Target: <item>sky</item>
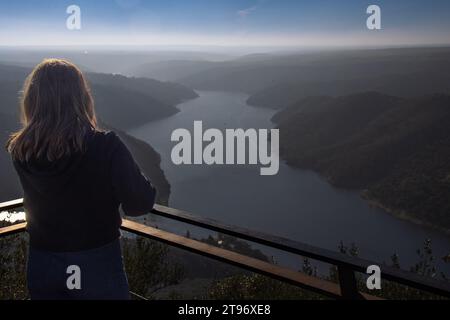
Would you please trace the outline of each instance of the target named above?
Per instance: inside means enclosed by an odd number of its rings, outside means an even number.
[[[374,1],[352,0],[341,1],[333,0],[173,0],[153,1],[145,0],[42,0],[10,1],[0,0],[0,46],[31,45],[136,45],[163,46],[244,46],[309,47],[384,46],[450,44],[450,0],[384,0]],[[81,10],[81,30],[68,30],[66,26],[67,15],[66,10],[69,5],[78,5]],[[372,4],[378,5],[381,9],[381,30],[367,30],[367,7]]]

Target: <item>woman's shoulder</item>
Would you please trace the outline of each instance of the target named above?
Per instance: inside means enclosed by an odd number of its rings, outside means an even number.
[[[122,145],[122,142],[118,134],[113,131],[107,130],[103,131],[96,131],[92,134],[91,139],[91,146],[95,150],[99,151],[112,150],[116,149],[118,146]]]
[[[114,131],[108,130],[97,130],[93,132],[93,135],[96,140],[103,141],[112,141],[116,139],[118,139],[118,135]]]

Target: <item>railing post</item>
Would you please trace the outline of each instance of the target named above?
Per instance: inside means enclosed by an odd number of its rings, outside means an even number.
[[[365,299],[360,293],[357,287],[355,272],[347,266],[339,265],[337,266],[338,270],[339,281],[340,285],[342,298],[348,300],[360,300]]]

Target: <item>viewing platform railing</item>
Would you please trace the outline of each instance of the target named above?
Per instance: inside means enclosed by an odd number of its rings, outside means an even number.
[[[339,283],[332,282],[281,266],[208,244],[149,226],[125,219],[122,224],[121,229],[139,236],[151,239],[207,257],[285,282],[313,292],[337,299],[363,299],[378,300],[376,296],[360,292],[357,287],[356,272],[365,273],[370,265],[380,265],[382,279],[441,296],[450,298],[450,283],[421,276],[420,275],[355,257],[351,257],[340,253],[312,246],[284,238],[235,226],[224,224],[214,220],[198,217],[183,211],[155,204],[152,214],[256,243],[286,252],[337,266]],[[26,222],[0,228],[0,237],[21,233],[26,230]],[[0,212],[23,208],[23,199],[18,199],[0,204]]]

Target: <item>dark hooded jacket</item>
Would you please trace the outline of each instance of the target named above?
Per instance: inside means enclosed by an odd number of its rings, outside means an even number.
[[[126,215],[136,216],[148,213],[153,208],[155,197],[155,190],[150,182],[143,176],[128,149],[114,132],[94,132],[87,137],[85,152],[52,162],[35,160],[25,162],[13,161],[24,190],[24,203],[31,246],[36,249],[57,252],[72,252],[97,248],[116,240],[120,235],[121,217],[119,211],[120,204]]]

